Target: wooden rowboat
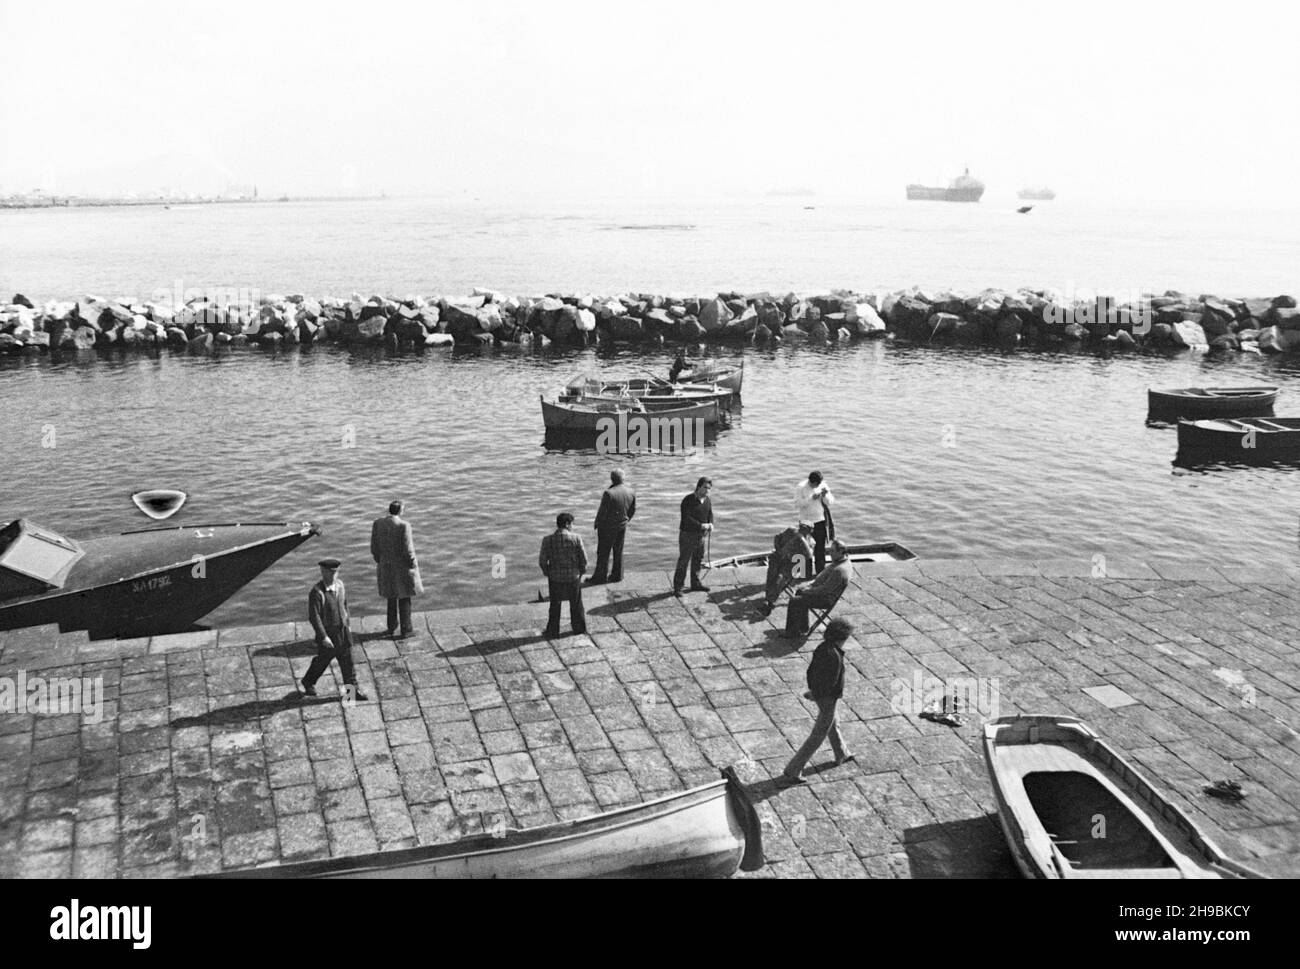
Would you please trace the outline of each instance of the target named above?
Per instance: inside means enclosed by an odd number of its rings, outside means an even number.
[[[1267,416],[1272,414],[1278,391],[1277,386],[1223,387],[1148,389],[1149,415],[1171,418],[1202,418]]]
[[[625,403],[636,399],[648,413],[661,413],[699,404],[717,403],[719,412],[730,412],[733,398],[732,392],[724,390],[698,392],[694,391],[674,392],[670,389],[666,391],[655,391],[632,395],[615,392],[595,393],[563,393],[557,399],[557,403]]]
[[[740,395],[743,381],[743,362],[738,366],[718,366],[712,367],[704,366],[691,371],[685,371],[680,374],[677,383],[716,384]]]
[[[883,564],[893,562],[914,560],[918,557],[903,545],[894,542],[853,545],[847,546],[850,561],[856,563]],[[766,567],[769,556],[773,554],[773,550],[769,550],[706,562],[703,567],[710,569],[741,566],[751,566]]]
[[[1210,452],[1242,460],[1300,456],[1300,418],[1242,418],[1238,419],[1204,420],[1192,421],[1180,420],[1178,424],[1178,441],[1180,452]]]
[[[764,865],[759,818],[732,768],[727,767],[720,780],[645,803],[582,819],[523,830],[474,836],[445,844],[226,872],[212,878],[488,878],[729,877],[738,869],[753,872]]]
[[[1003,831],[1018,866],[1027,877],[1053,879],[1139,878],[1237,878],[1265,876],[1230,859],[1175,806],[1081,720],[1066,716],[1020,716],[1000,718],[984,725],[984,750]]]
[[[626,433],[657,435],[662,431],[684,428],[688,422],[702,421],[704,426],[717,424],[720,418],[718,403],[712,400],[650,413],[638,399],[550,402],[543,397],[540,401],[546,430],[600,434],[609,431],[623,433],[620,429],[626,427]]]

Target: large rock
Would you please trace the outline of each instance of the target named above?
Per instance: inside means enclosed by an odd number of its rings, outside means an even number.
[[[1280,329],[1284,331],[1291,330],[1300,329],[1300,309],[1292,308],[1278,308],[1274,310],[1273,323]]]
[[[1297,301],[1294,296],[1286,295],[1278,295],[1272,301],[1272,306],[1276,309],[1293,309],[1297,307]]]
[[[677,335],[679,340],[689,343],[699,342],[705,335],[705,330],[697,318],[692,314],[677,322]]]
[[[925,324],[926,335],[927,339],[939,338],[955,334],[959,324],[964,322],[963,318],[956,314],[948,312],[935,312],[928,317]]]
[[[1176,344],[1190,348],[1205,348],[1209,345],[1205,332],[1198,323],[1184,320],[1180,322],[1172,323],[1173,339]]]
[[[384,315],[366,317],[364,320],[350,319],[344,321],[339,329],[337,339],[344,344],[377,344],[383,342],[387,320]],[[263,342],[271,338],[276,338],[274,342],[279,343],[280,333],[260,334]]]
[[[931,315],[929,304],[911,297],[903,297],[893,304],[892,312],[887,318],[895,332],[904,337],[912,339],[929,337],[929,330],[927,323]]]
[[[851,328],[858,336],[873,337],[883,336],[886,330],[885,322],[871,304],[864,302],[855,305],[855,318]]]
[[[724,327],[733,317],[733,312],[723,300],[715,298],[706,302],[701,306],[698,318],[705,331],[711,333]]]

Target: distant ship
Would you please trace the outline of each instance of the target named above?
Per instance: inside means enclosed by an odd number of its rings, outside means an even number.
[[[985,187],[982,182],[971,176],[968,167],[962,176],[955,178],[946,189],[913,184],[907,186],[907,199],[912,200],[935,200],[959,202],[979,202]]]
[[[1019,199],[1034,200],[1053,200],[1057,194],[1049,188],[1044,187],[1042,188],[1024,188],[1018,194]]]

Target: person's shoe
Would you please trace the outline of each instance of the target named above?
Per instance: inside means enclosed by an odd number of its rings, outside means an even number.
[[[345,694],[349,696],[352,701],[359,702],[369,701],[369,697],[357,687],[353,685],[350,691]],[[347,690],[347,686],[345,684],[345,691]]]
[[[300,681],[302,693],[307,696],[313,697],[317,695],[316,691],[313,685],[308,685],[304,679]]]
[[[694,584],[690,587],[690,591],[697,592],[709,592],[710,588],[702,584]]]
[[[596,585],[605,584],[607,580],[604,578],[595,576],[591,576],[586,579],[583,584],[588,585]]]
[[[415,634],[413,628],[409,628],[401,630],[396,638],[403,639],[409,638]]]
[[[623,581],[623,577],[620,575],[616,576],[611,576],[608,581],[611,583],[618,583]]]
[[[560,632],[557,630],[545,629],[542,635],[546,638],[560,638]]]
[[[760,614],[766,617],[770,615],[773,610],[773,606],[765,602],[757,607]]]
[[[386,629],[386,636],[389,638],[396,638],[397,629],[393,628]]]
[[[806,784],[805,779],[800,776],[792,776],[782,773],[779,778],[778,783],[784,786],[788,786],[802,784]]]
[[[671,593],[676,597],[680,599],[683,594],[683,590],[678,588],[674,588]]]
[[[848,763],[856,762],[855,754],[849,753],[842,757],[835,759],[835,766],[839,766]]]

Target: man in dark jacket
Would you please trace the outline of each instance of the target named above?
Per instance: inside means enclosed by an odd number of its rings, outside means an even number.
[[[344,583],[336,577],[341,560],[330,558],[319,561],[321,579],[309,592],[308,609],[309,620],[314,630],[317,652],[301,682],[303,693],[309,696],[316,696],[314,685],[327,669],[331,661],[337,659],[347,694],[354,700],[364,701],[369,698],[357,688],[351,653],[352,641],[349,625],[350,620]]]
[[[414,548],[411,525],[400,517],[404,506],[402,501],[392,501],[389,506],[388,515],[375,520],[372,525],[370,550],[377,567],[377,579],[379,595],[387,600],[387,633],[390,637],[399,635],[403,638],[412,635],[411,597],[424,591]]]
[[[595,521],[598,543],[596,569],[587,584],[601,584],[607,581],[616,583],[622,581],[622,561],[626,527],[635,514],[636,498],[631,488],[624,484],[624,474],[619,468],[611,471],[611,486],[604,491]],[[613,559],[612,570],[608,568],[611,552]]]
[[[684,497],[681,504],[681,514],[679,528],[679,555],[673,580],[673,595],[680,597],[682,593],[688,565],[691,573],[691,591],[710,591],[700,580],[700,571],[705,549],[705,540],[713,528],[713,517],[709,495],[712,485],[711,478],[701,476],[694,491]]]
[[[852,632],[852,627],[845,619],[834,619],[827,624],[823,641],[816,647],[805,676],[810,690],[804,695],[818,705],[818,714],[810,735],[784,768],[782,779],[788,783],[802,783],[802,771],[807,763],[828,737],[834,754],[836,766],[856,759],[845,749],[836,720],[836,707],[844,692],[845,666],[843,655],[844,644]]]
[[[587,567],[587,558],[581,537],[572,531],[573,515],[566,512],[557,515],[557,530],[543,539],[539,556],[539,568],[547,576],[550,603],[548,624],[544,634],[552,639],[560,636],[559,624],[562,604],[566,599],[570,605],[570,615],[573,633],[580,635],[586,631],[581,578]]]
[[[810,537],[814,526],[808,521],[801,521],[794,527],[788,528],[774,536],[774,553],[768,559],[764,601],[758,610],[765,616],[771,613],[781,592],[793,581],[800,582],[810,575],[813,551]]]

